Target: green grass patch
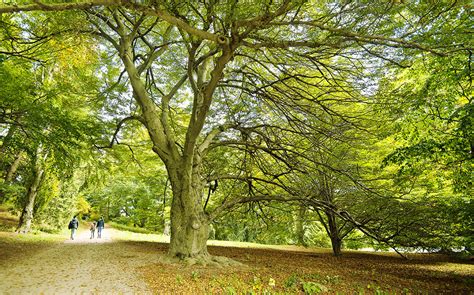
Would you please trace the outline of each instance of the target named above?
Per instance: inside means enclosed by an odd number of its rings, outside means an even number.
[[[51,234],[38,231],[34,231],[27,234],[21,234],[5,232],[0,232],[0,238],[2,243],[14,243],[27,244],[32,243],[30,244],[41,243],[53,243],[60,242],[64,241],[67,235],[63,234]]]
[[[155,232],[153,232],[144,228],[130,226],[114,222],[111,221],[107,223],[112,227],[119,230],[132,232],[146,234],[151,234]]]
[[[111,229],[105,229],[114,231],[112,235],[114,240],[133,241],[159,242],[160,243],[169,243],[169,236],[159,234],[147,233],[133,232],[123,228],[120,228],[120,226],[116,226],[116,223],[110,222],[106,224],[113,228]]]
[[[19,220],[18,216],[11,214],[10,209],[7,205],[3,204],[1,205],[0,206],[0,231],[2,231],[13,232],[16,228],[18,224]]]

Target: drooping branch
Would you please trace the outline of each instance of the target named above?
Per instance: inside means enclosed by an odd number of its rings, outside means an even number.
[[[397,254],[408,260],[407,256],[402,253],[390,242],[390,238],[381,237],[377,231],[359,222],[346,211],[340,210],[335,206],[324,201],[309,196],[271,195],[265,194],[267,195],[257,195],[241,198],[235,198],[224,203],[209,215],[210,220],[215,218],[225,211],[240,204],[252,202],[268,201],[302,203],[308,206],[310,206],[316,209],[323,209],[332,212],[340,218],[351,223],[369,237],[377,241],[385,244],[392,248]]]
[[[331,209],[338,217],[351,223],[358,229],[366,235],[371,238],[379,242],[381,242],[385,244],[391,248],[398,254],[405,259],[408,259],[408,257],[400,252],[398,250],[395,245],[394,245],[390,242],[390,238],[385,238],[380,236],[378,232],[362,224],[356,220],[346,211],[340,211]]]
[[[303,26],[307,28],[319,28],[320,30],[327,31],[333,34],[333,37],[338,36],[347,38],[346,41],[354,41],[360,43],[365,43],[381,45],[397,48],[409,48],[416,49],[432,53],[439,56],[443,56],[447,55],[443,52],[416,42],[401,38],[398,38],[380,35],[374,35],[359,33],[355,31],[343,28],[338,28],[316,21],[292,21],[270,22],[263,27],[274,27],[278,26],[291,27]],[[306,44],[310,47],[319,44],[306,41],[280,41],[276,40],[273,42],[267,42],[262,44],[266,44],[271,47],[279,47],[284,44],[294,47],[300,47]],[[257,44],[254,46],[262,47]],[[260,39],[264,37],[259,37]]]

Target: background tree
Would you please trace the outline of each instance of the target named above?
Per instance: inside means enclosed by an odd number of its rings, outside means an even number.
[[[426,226],[419,226],[424,231],[415,233],[411,236],[411,242],[425,248],[449,249],[460,248],[472,249],[472,220],[471,216],[473,206],[471,198],[474,178],[472,171],[473,159],[472,144],[474,136],[473,130],[472,73],[471,48],[466,50],[453,52],[449,61],[435,56],[419,56],[413,60],[410,70],[402,69],[395,72],[396,79],[385,81],[380,91],[384,103],[389,99],[393,101],[391,109],[386,108],[380,112],[392,119],[390,131],[391,137],[397,140],[397,148],[385,158],[384,165],[397,170],[395,182],[409,198],[418,199],[417,203],[426,209],[424,218]],[[455,34],[452,42],[463,42],[472,48],[472,40],[466,40],[464,34]],[[450,29],[454,32],[464,29],[460,25],[462,18],[450,21]],[[456,214],[449,217],[444,214],[451,211]],[[414,236],[423,237],[421,241]]]
[[[170,199],[165,171],[151,151],[146,132],[143,127],[130,124],[120,130],[116,137],[116,144],[111,151],[109,149],[102,160],[102,178],[84,187],[84,191],[92,207],[91,218],[96,219],[101,215],[105,217],[107,221],[112,220],[130,226],[143,228],[153,231],[163,232],[166,222],[169,222],[169,203]]]
[[[18,230],[24,232],[29,231],[35,213],[43,209],[49,201],[60,194],[57,189],[49,190],[44,187],[55,188],[58,178],[65,182],[70,176],[83,151],[89,148],[84,144],[96,135],[94,112],[87,103],[87,96],[94,92],[93,87],[95,81],[93,77],[94,57],[86,54],[87,40],[78,44],[79,38],[72,40],[62,38],[52,41],[51,36],[64,34],[62,26],[54,27],[62,20],[57,18],[48,18],[42,14],[30,18],[6,19],[2,18],[2,36],[11,41],[1,48],[8,53],[0,64],[0,71],[3,83],[0,105],[2,109],[2,130],[8,130],[2,141],[2,161],[4,180],[2,184],[2,202],[9,202],[22,211]],[[9,193],[12,186],[24,187],[25,195]],[[72,55],[70,49],[74,44],[77,55]],[[21,26],[15,24],[17,20],[24,21]],[[51,26],[59,31],[51,32]],[[70,62],[69,58],[74,58],[75,62]],[[52,227],[61,226],[57,224]]]

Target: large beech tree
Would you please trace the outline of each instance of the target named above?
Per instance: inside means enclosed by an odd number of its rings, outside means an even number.
[[[292,133],[299,133],[297,125],[305,122],[307,116],[313,116],[312,110],[316,107],[331,116],[342,117],[350,124],[355,124],[351,115],[343,115],[333,106],[361,100],[360,93],[376,86],[377,74],[383,74],[382,66],[409,66],[411,54],[431,54],[443,56],[447,51],[436,35],[450,33],[443,29],[452,17],[467,13],[461,4],[441,2],[437,4],[360,1],[216,1],[143,1],[101,0],[65,3],[57,3],[37,0],[30,3],[24,2],[17,5],[0,5],[0,13],[39,11],[73,11],[84,16],[84,23],[74,29],[76,33],[92,34],[109,47],[105,51],[116,54],[126,73],[138,109],[120,122],[119,126],[132,119],[139,120],[147,129],[155,152],[165,164],[172,189],[170,256],[179,258],[196,257],[209,258],[206,246],[209,222],[222,210],[240,202],[259,200],[258,194],[246,199],[228,198],[212,212],[205,212],[203,198],[206,181],[202,174],[203,164],[209,151],[218,146],[227,145],[234,148],[258,150],[287,164],[297,155],[291,149],[274,151],[270,141],[261,141],[249,146],[247,137],[277,131],[281,128],[272,124],[272,118],[261,113],[259,119],[251,118],[252,108],[263,109],[262,104],[288,114],[279,120],[288,123]],[[239,109],[232,107],[241,102],[245,103],[249,116],[238,116]],[[449,43],[449,50],[456,50],[463,45]],[[271,199],[272,195],[264,194],[261,199]],[[278,185],[278,177],[273,177],[273,182]]]

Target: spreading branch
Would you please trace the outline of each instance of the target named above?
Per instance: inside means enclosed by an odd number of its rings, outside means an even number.
[[[19,5],[0,4],[0,14],[5,13],[12,13],[32,11],[56,11],[79,10],[85,10],[97,7],[109,7],[111,8],[122,7],[142,13],[146,15],[156,16],[198,38],[212,41],[218,44],[223,45],[227,44],[228,40],[225,36],[211,33],[207,31],[201,30],[192,26],[183,20],[170,14],[164,10],[154,6],[148,5],[144,5],[129,1],[123,0],[96,0],[92,1],[86,1],[74,3],[55,3],[47,4],[38,0],[33,4]]]
[[[145,122],[142,117],[138,116],[130,116],[125,118],[124,118],[119,121],[116,127],[116,129],[111,139],[109,144],[105,146],[99,146],[95,145],[95,147],[99,149],[112,148],[114,144],[114,143],[118,143],[118,134],[125,123],[128,121],[136,120],[140,122],[145,125]]]

